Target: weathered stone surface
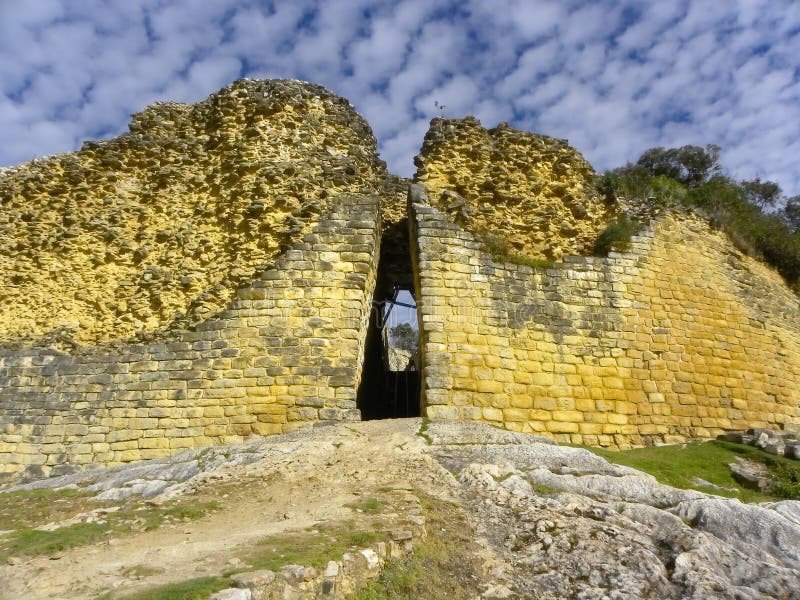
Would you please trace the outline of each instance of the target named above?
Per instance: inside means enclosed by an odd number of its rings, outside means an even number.
[[[761,463],[741,459],[728,465],[732,476],[737,481],[743,486],[761,491],[765,491],[770,487],[772,480],[768,471],[765,466]]]
[[[273,263],[282,249],[309,231],[310,222],[326,212],[338,194],[382,190],[386,173],[368,125],[345,100],[316,85],[286,80],[240,80],[197,104],[158,103],[133,116],[129,133],[110,141],[88,144],[77,152],[34,161],[7,170],[0,178],[0,342],[29,342],[41,338],[55,344],[92,344],[154,331],[175,324],[197,323],[225,307],[237,291]]]
[[[565,475],[550,484],[566,483],[567,493],[541,492],[529,482],[529,472],[515,470],[512,465],[472,464],[461,473],[460,481],[473,495],[471,504],[482,525],[479,530],[506,561],[502,579],[525,597],[550,598],[578,597],[585,598],[746,598],[750,599],[791,597],[800,577],[796,562],[798,545],[797,526],[772,509],[741,504],[736,501],[700,497],[671,506],[654,507],[662,503],[663,494],[655,488],[652,502],[645,492],[636,501],[611,495],[598,498],[576,494]],[[609,478],[605,475],[589,474],[585,477]]]
[[[208,600],[252,600],[252,592],[248,589],[228,588],[215,593],[209,596]]]
[[[174,477],[169,488],[151,501],[161,505],[213,489],[217,482],[226,495],[218,513],[190,525],[192,544],[180,532],[149,532],[96,548],[78,548],[63,552],[59,561],[32,558],[0,567],[4,584],[0,597],[41,599],[68,596],[64,590],[79,589],[82,597],[112,588],[123,594],[131,586],[148,587],[148,581],[119,580],[119,564],[166,567],[159,582],[186,580],[186,574],[217,576],[231,566],[232,539],[240,540],[242,556],[264,535],[259,528],[270,534],[342,518],[342,504],[380,492],[388,510],[381,515],[385,540],[332,557],[323,570],[298,565],[231,576],[230,587],[251,593],[252,600],[279,598],[343,598],[377,577],[387,558],[405,556],[427,530],[420,498],[447,500],[447,510],[465,515],[460,527],[471,530],[469,552],[481,566],[480,577],[469,580],[474,598],[573,598],[674,599],[695,598],[794,599],[800,586],[800,501],[787,501],[748,505],[736,500],[663,486],[646,474],[610,463],[586,450],[538,442],[536,436],[498,430],[488,424],[407,419],[331,425],[153,461],[42,480],[22,489],[72,487],[110,489],[141,479]],[[265,518],[264,509],[277,516],[288,510],[301,520]],[[203,530],[213,526],[225,534],[210,540]],[[146,542],[158,536],[164,545],[158,553]],[[447,536],[454,533],[438,526],[426,535]],[[52,527],[75,524],[73,518]],[[214,566],[203,566],[220,553]],[[253,513],[241,510],[243,500]]]
[[[564,141],[515,131],[503,125],[486,132],[475,119],[434,120],[418,161],[417,184],[386,174],[367,125],[345,101],[316,86],[299,82],[242,80],[196,105],[158,104],[135,117],[129,134],[67,154],[5,170],[0,177],[1,216],[0,277],[8,277],[0,304],[0,344],[16,348],[0,350],[0,480],[67,474],[87,467],[166,457],[181,450],[288,432],[321,421],[359,420],[357,399],[380,247],[394,244],[409,220],[421,336],[422,412],[431,418],[475,420],[565,441],[619,448],[711,437],[729,429],[758,429],[740,437],[775,453],[800,454],[791,440],[760,431],[800,425],[800,310],[796,297],[773,271],[742,255],[701,217],[665,213],[632,240],[629,251],[604,258],[578,256],[619,207],[605,206],[592,191],[592,168]],[[548,269],[496,261],[477,235],[498,231],[508,238],[512,252],[562,258]],[[384,259],[383,284],[409,280],[407,265],[395,273]],[[145,484],[144,494],[158,493],[160,482],[130,483],[119,495]],[[406,188],[412,211],[404,209]]]
[[[260,570],[258,571],[254,571],[236,574],[231,577],[231,583],[238,588],[248,588],[252,589],[260,587],[264,587],[270,584],[275,580],[276,576],[275,572],[268,570]]]
[[[568,256],[548,269],[495,261],[474,236],[440,210],[423,202],[433,195],[411,186],[413,216],[412,247],[418,258],[416,298],[421,319],[421,369],[424,414],[432,418],[482,420],[513,430],[549,436],[559,441],[623,448],[712,437],[734,428],[784,428],[800,422],[800,307],[796,296],[773,270],[738,252],[724,234],[712,230],[703,218],[679,214],[664,215],[632,240],[629,252],[612,254],[607,258]],[[786,440],[763,433],[763,447],[779,453]]]
[[[587,161],[564,140],[515,130],[503,124],[487,131],[473,116],[462,119],[433,119],[419,155],[414,159],[418,169],[414,180],[426,186],[431,204],[450,216],[470,233],[504,238],[510,251],[536,257],[560,259],[564,254],[582,254],[590,251],[598,234],[614,213],[615,208],[602,203],[593,188],[594,171]]]

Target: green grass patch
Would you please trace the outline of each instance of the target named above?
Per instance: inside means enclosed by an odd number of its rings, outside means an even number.
[[[212,594],[229,586],[227,578],[219,577],[202,577],[175,583],[155,587],[128,595],[120,596],[109,593],[99,596],[96,600],[109,600],[113,598],[121,600],[204,600]]]
[[[562,493],[564,490],[545,484],[534,482],[528,479],[529,484],[530,484],[532,489],[536,492],[543,495],[550,495]]]
[[[34,556],[52,554],[64,551],[74,547],[92,544],[103,538],[108,529],[107,524],[91,523],[81,523],[49,531],[45,531],[33,529],[26,529],[18,530],[7,539],[0,540],[0,561],[10,556]]]
[[[55,490],[24,490],[0,493],[0,530],[11,530],[38,527],[54,521],[59,521],[69,518],[86,510],[87,500],[92,494],[77,489]],[[99,507],[103,504],[97,503],[93,507]]]
[[[421,437],[426,441],[427,445],[432,445],[433,442],[430,436],[426,433],[430,425],[430,421],[427,417],[423,417],[420,428],[416,434]]]
[[[321,525],[309,530],[290,532],[265,538],[256,543],[252,550],[242,558],[249,566],[247,570],[265,569],[279,571],[281,567],[291,564],[309,566],[319,569],[325,567],[330,560],[339,560],[343,554],[352,549],[364,548],[383,538],[380,532],[361,527],[355,522],[348,521],[337,523]]]
[[[481,580],[481,561],[469,550],[474,543],[470,527],[458,506],[423,495],[420,499],[426,520],[427,538],[415,541],[415,550],[410,556],[390,560],[377,581],[348,597],[351,600],[415,600],[422,598],[429,600],[464,600],[473,598]]]
[[[205,577],[151,588],[128,595],[123,592],[107,592],[96,600],[205,600],[210,594],[230,586],[228,577],[236,573],[264,569],[279,571],[283,566],[294,564],[313,567],[319,570],[325,567],[330,560],[340,560],[342,555],[351,550],[365,548],[384,537],[379,531],[362,527],[352,520],[328,524],[323,524],[313,528],[263,538],[239,557],[246,566],[226,572],[217,577]],[[123,573],[129,576],[138,577],[137,572]],[[140,574],[144,577],[153,573],[149,570]]]
[[[0,562],[11,556],[34,556],[51,554],[80,546],[90,545],[110,534],[124,534],[155,529],[169,523],[182,523],[198,519],[219,508],[219,503],[212,501],[208,502],[184,501],[172,506],[162,507],[143,506],[140,501],[133,502],[119,510],[102,515],[95,522],[73,524],[49,531],[35,529],[43,524],[69,519],[82,512],[103,507],[103,504],[88,502],[86,493],[37,490],[35,494],[27,491],[9,493],[7,498],[0,497],[4,518],[3,523],[11,532],[0,538]],[[17,511],[12,517],[12,508]],[[45,505],[51,501],[50,509]]]
[[[219,509],[220,505],[217,501],[201,502],[194,502],[190,501],[182,501],[176,505],[168,507],[144,507],[138,505],[112,513],[107,516],[110,527],[114,532],[123,533],[138,531],[147,531],[158,528],[166,524],[175,523],[183,523],[199,519],[206,515]]]
[[[773,493],[783,498],[792,499],[800,499],[800,466],[795,462],[777,462],[768,465],[775,479],[772,490]]]
[[[790,497],[800,498],[800,494],[789,496],[794,492],[800,492],[800,466],[789,459],[769,454],[751,446],[718,440],[708,442],[639,448],[623,451],[614,451],[591,447],[584,447],[614,463],[635,468],[655,476],[660,482],[680,489],[694,489],[708,493],[737,498],[745,502],[773,501],[781,498]],[[738,456],[765,464],[776,479],[777,486],[768,494],[744,488],[732,477],[728,464],[734,462]],[[718,486],[731,489],[735,491],[717,490],[695,485],[691,482],[692,477],[698,477]]]

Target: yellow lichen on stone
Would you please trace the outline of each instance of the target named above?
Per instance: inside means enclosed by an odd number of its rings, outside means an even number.
[[[738,252],[725,235],[712,229],[704,219],[682,214],[667,214],[632,240],[630,251],[603,258],[571,256],[547,270],[494,261],[471,237],[439,211],[417,203],[414,248],[419,254],[417,300],[422,318],[423,411],[430,418],[484,420],[512,430],[541,433],[559,441],[621,448],[712,437],[731,429],[798,427],[800,422],[800,309],[799,301],[774,270]]]
[[[31,162],[0,172],[0,342],[33,345],[94,344],[201,321],[222,309],[238,289],[271,265],[281,251],[308,230],[311,219],[325,212],[337,194],[380,191],[386,174],[369,127],[347,102],[319,86],[286,80],[241,80],[196,104],[157,103],[133,117],[128,133],[107,142],[86,143],[80,151]]]
[[[503,124],[489,130],[483,129],[477,119],[469,117],[462,119],[433,119],[419,155],[415,160],[418,170],[414,180],[426,186],[431,204],[451,216],[454,221],[479,238],[500,238],[508,244],[508,251],[536,258],[560,259],[564,254],[585,254],[591,251],[598,234],[612,217],[615,208],[602,202],[592,187],[594,172],[589,163],[565,141],[512,129]]]

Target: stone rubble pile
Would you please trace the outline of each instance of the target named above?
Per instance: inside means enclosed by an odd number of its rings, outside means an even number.
[[[460,119],[433,119],[419,155],[415,160],[418,170],[414,181],[426,185],[433,206],[447,214],[457,223],[492,246],[507,245],[504,251],[557,260],[566,254],[587,254],[591,251],[597,235],[615,215],[619,207],[600,198],[594,186],[595,173],[590,164],[564,140],[518,131],[503,123],[492,129],[484,129],[475,117]]]
[[[758,448],[770,454],[782,456],[800,461],[800,440],[798,440],[798,433],[794,431],[779,431],[757,428],[751,428],[743,432],[737,431],[726,432],[719,438],[731,442],[745,444]]]
[[[415,529],[392,531],[388,542],[378,542],[366,548],[344,554],[339,561],[329,561],[324,570],[298,565],[286,565],[277,572],[266,570],[251,571],[233,575],[230,579],[232,586],[210,596],[208,600],[280,600],[287,598],[310,600],[322,599],[341,600],[354,593],[379,577],[387,561],[409,555],[413,550],[414,539],[424,535],[424,518],[419,514],[411,516]]]

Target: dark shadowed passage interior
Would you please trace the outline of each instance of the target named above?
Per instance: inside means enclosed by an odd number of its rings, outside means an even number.
[[[413,279],[410,255],[407,220],[403,220],[388,227],[382,237],[380,261],[367,338],[362,376],[358,392],[358,406],[364,420],[420,416],[420,384],[418,355],[418,330],[416,304],[413,294]]]

